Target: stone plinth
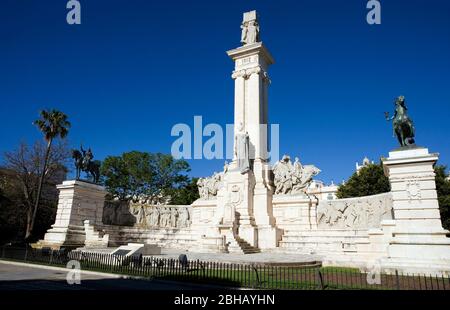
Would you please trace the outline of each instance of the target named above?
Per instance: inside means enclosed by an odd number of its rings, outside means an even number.
[[[223,210],[218,210],[217,203],[217,199],[209,200],[201,199],[197,199],[192,205],[192,219],[191,230],[200,236],[217,237],[218,232],[217,227],[223,215]]]
[[[442,228],[436,189],[434,167],[438,159],[438,154],[432,154],[425,148],[414,147],[397,150],[389,153],[389,158],[383,160],[385,173],[389,178],[392,190],[393,208],[395,224],[389,232],[390,238],[388,250],[388,258],[383,260],[383,268],[390,269],[410,267],[409,271],[426,270],[437,274],[450,272],[450,238],[445,237],[449,232]]]
[[[72,180],[70,181],[65,181],[57,187],[59,191],[59,196],[58,207],[55,222],[45,235],[44,239],[35,244],[36,247],[47,247],[58,248],[62,246],[71,247],[83,246],[86,240],[85,221],[88,221],[95,227],[102,224],[102,217],[106,191],[102,186],[86,182]]]
[[[275,195],[273,198],[273,210],[276,221],[277,227],[286,230],[313,230],[317,229],[317,201],[308,197],[305,195]]]
[[[218,195],[218,206],[219,210],[222,210],[222,217],[221,224],[228,225],[237,226],[239,230],[234,233],[239,235],[240,237],[253,246],[256,246],[257,242],[257,234],[253,210],[253,197],[255,180],[254,175],[251,171],[243,175],[238,171],[233,169],[224,176],[224,185]],[[229,234],[226,239],[230,239]]]

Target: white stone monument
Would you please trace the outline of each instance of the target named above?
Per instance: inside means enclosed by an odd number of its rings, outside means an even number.
[[[196,223],[207,223],[205,214],[210,214],[214,219],[209,222],[211,229],[204,235],[212,235],[216,234],[216,238],[226,237],[226,242],[232,244],[235,238],[239,238],[251,246],[266,249],[276,247],[280,236],[279,232],[275,227],[272,202],[273,185],[270,180],[270,169],[267,150],[268,144],[267,128],[268,122],[268,87],[270,83],[268,75],[268,67],[274,63],[273,58],[267,49],[260,40],[258,18],[255,10],[244,14],[242,26],[241,47],[228,51],[228,56],[235,62],[235,69],[232,74],[235,84],[234,123],[234,159],[220,176],[220,186],[214,201],[208,200],[209,196],[205,194],[206,199],[194,202],[194,230]],[[207,193],[211,192],[207,184],[219,184],[210,178],[201,181],[202,188]],[[211,185],[210,188],[218,187]]]
[[[94,230],[95,227],[102,226],[102,218],[106,191],[102,186],[87,182],[75,180],[65,181],[57,187],[59,191],[59,196],[58,207],[55,222],[45,235],[44,239],[33,245],[36,247],[50,247],[56,249],[62,247],[77,247],[84,246],[86,241],[86,235],[91,243],[93,238],[99,238],[99,244],[107,245],[107,236],[101,237]]]
[[[277,231],[274,225],[274,220],[272,212],[272,186],[269,179],[269,167],[267,150],[268,146],[267,126],[268,122],[268,89],[270,82],[267,69],[275,62],[267,48],[259,40],[259,26],[256,11],[244,13],[243,27],[243,46],[227,52],[228,56],[234,61],[235,67],[232,76],[235,82],[235,108],[234,113],[235,135],[235,157],[229,168],[229,173],[225,175],[224,195],[223,200],[234,205],[239,215],[239,236],[252,245],[261,249],[277,247]],[[243,135],[248,135],[251,167],[247,173],[242,174],[238,162],[243,159],[238,157],[240,150],[239,142]]]
[[[59,186],[60,196],[56,222],[38,246],[100,246],[108,243],[108,235],[101,237],[96,230],[100,227],[109,234],[111,245],[133,242],[185,249],[193,252],[238,253],[272,252],[320,255],[324,265],[368,268],[373,265],[383,271],[392,272],[398,271],[442,275],[450,275],[450,239],[445,236],[450,233],[442,228],[437,197],[434,168],[439,155],[430,153],[427,149],[414,146],[405,146],[390,153],[388,158],[383,159],[383,164],[391,185],[391,192],[370,196],[328,200],[316,196],[322,192],[311,192],[311,183],[320,170],[315,165],[303,165],[297,157],[293,162],[287,154],[271,168],[268,161],[267,146],[269,68],[275,61],[260,39],[258,17],[255,11],[244,13],[241,40],[242,46],[226,52],[236,65],[232,77],[235,83],[234,116],[234,157],[231,163],[226,163],[223,171],[198,181],[200,198],[190,206],[156,206],[130,205],[131,213],[136,219],[135,227],[122,226],[120,216],[125,215],[117,209],[106,208],[105,225],[101,223],[105,192],[101,186],[79,181],[68,181]],[[134,248],[143,245],[130,245]]]
[[[438,154],[430,154],[427,148],[411,147],[390,152],[389,157],[383,160],[385,171],[390,180],[395,224],[389,233],[388,258],[382,260],[383,269],[399,269],[417,272],[426,270],[433,273],[441,274],[449,271],[450,261],[450,239],[445,236],[450,232],[443,229],[438,204],[435,180],[434,166],[438,159]]]

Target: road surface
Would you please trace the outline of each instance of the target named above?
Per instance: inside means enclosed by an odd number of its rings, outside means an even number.
[[[213,287],[183,283],[145,280],[120,278],[120,276],[100,273],[81,273],[81,284],[68,284],[66,279],[68,269],[59,268],[1,261],[0,262],[0,290],[198,290],[213,289]]]

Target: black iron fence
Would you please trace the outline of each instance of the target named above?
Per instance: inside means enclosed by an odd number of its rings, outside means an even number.
[[[436,276],[413,274],[402,274],[398,272],[387,274],[365,273],[357,269],[349,268],[310,266],[272,266],[252,264],[239,264],[216,262],[194,261],[156,257],[128,256],[118,256],[109,254],[74,251],[43,249],[1,247],[1,259],[65,267],[72,261],[79,262],[81,269],[86,270],[113,273],[149,279],[171,280],[178,281],[260,289],[340,289],[417,290],[450,290],[450,278],[446,276]]]

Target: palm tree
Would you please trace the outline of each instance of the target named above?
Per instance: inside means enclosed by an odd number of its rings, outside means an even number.
[[[40,202],[42,188],[47,171],[47,167],[53,140],[58,137],[65,138],[71,125],[67,115],[57,110],[54,109],[49,111],[43,110],[40,113],[41,118],[33,122],[43,134],[47,145],[44,162],[39,181],[35,204],[32,214],[32,216],[28,216],[26,233],[25,237],[26,241],[31,235],[33,229],[38,207]]]

